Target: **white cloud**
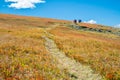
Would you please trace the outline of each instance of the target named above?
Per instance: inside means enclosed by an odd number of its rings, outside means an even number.
[[[40,3],[45,3],[45,1],[43,0],[5,0],[5,2],[11,2],[11,4],[7,6],[9,7],[18,9],[25,8],[35,8],[36,7],[35,4]]]
[[[86,21],[85,22],[85,23],[96,24],[97,22],[97,21],[90,19],[92,20]]]
[[[113,27],[117,27],[120,28],[120,24],[116,25]]]

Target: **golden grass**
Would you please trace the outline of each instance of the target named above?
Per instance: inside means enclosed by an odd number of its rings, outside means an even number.
[[[49,32],[55,36],[51,38],[53,38],[60,49],[60,50],[64,51],[66,55],[82,63],[84,63],[91,66],[96,72],[98,72],[103,75],[106,79],[111,80],[119,80],[120,78],[120,41],[120,37],[115,35],[110,34],[106,34],[94,32],[77,31],[66,27],[58,27],[54,29]]]
[[[95,24],[84,23],[80,23],[77,25],[84,26],[85,26],[89,28],[96,28],[106,30],[113,30],[113,28],[109,26],[107,26]]]
[[[43,38],[42,40],[42,36],[45,34],[44,31],[45,28],[51,27],[56,24],[60,24],[62,25],[66,24],[70,24],[71,22],[63,20],[48,19],[44,18],[30,17],[11,15],[8,15],[0,14],[0,79],[11,80],[58,80],[62,79],[66,80],[70,80],[67,71],[62,71],[57,67],[57,63],[56,59],[53,58],[46,49],[44,45],[45,43]],[[112,34],[105,34],[94,32],[77,31],[69,28],[64,27],[60,27],[50,31],[50,32],[55,35],[53,38],[60,49],[65,52],[66,55],[76,60],[89,65],[97,72],[101,73],[103,75],[109,80],[119,80],[120,78],[120,57],[120,37],[117,36]],[[77,25],[86,26],[92,28],[98,28],[103,29],[112,30],[112,28],[106,27],[104,27],[100,25],[95,25],[89,24],[81,23]]]
[[[42,35],[44,34],[44,30],[41,28],[31,28],[23,26],[19,27],[15,26],[6,26],[4,27],[5,24],[1,25],[0,26],[0,79],[11,80],[58,80],[62,78],[63,79],[69,79],[68,76],[65,71],[61,71],[57,66],[57,62],[49,53],[46,49],[44,45],[45,43],[43,38],[42,40]]]
[[[31,27],[40,27],[45,28],[49,27],[54,24],[59,23],[69,23],[69,21],[63,20],[59,20],[47,18],[43,18],[33,17],[27,16],[29,17],[23,16],[14,15],[4,14],[0,14],[0,24],[2,24],[7,27],[10,26],[14,27],[12,26],[16,27],[14,26],[18,27],[22,27],[20,26],[28,27],[26,26]]]

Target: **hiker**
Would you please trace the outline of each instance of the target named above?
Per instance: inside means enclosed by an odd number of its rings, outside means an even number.
[[[77,24],[77,20],[76,19],[73,21],[76,25]]]
[[[78,20],[79,23],[83,22],[81,21],[83,20]]]

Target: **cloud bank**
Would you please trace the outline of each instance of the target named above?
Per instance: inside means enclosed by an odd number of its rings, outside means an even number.
[[[86,21],[85,22],[85,23],[96,24],[97,22],[97,21],[90,19],[92,20]]]
[[[40,3],[45,3],[45,1],[43,0],[5,0],[5,2],[11,2],[10,6],[9,4],[8,7],[13,8],[20,9],[24,8],[22,9],[29,8],[35,8],[36,7],[35,4]]]
[[[120,28],[120,24],[116,25],[113,27],[117,27]]]

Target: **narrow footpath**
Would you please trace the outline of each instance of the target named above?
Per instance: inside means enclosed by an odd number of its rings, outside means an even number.
[[[54,41],[46,36],[42,37],[44,38],[46,42],[45,43],[46,48],[55,59],[57,59],[58,63],[58,67],[62,69],[66,69],[69,73],[70,77],[71,75],[71,80],[103,80],[101,76],[99,74],[95,74],[91,68],[89,67],[91,66],[87,66],[75,61],[75,60],[70,58],[65,55],[65,53],[60,51],[57,47],[57,46]],[[53,35],[51,34],[46,32],[48,36],[49,35]]]

